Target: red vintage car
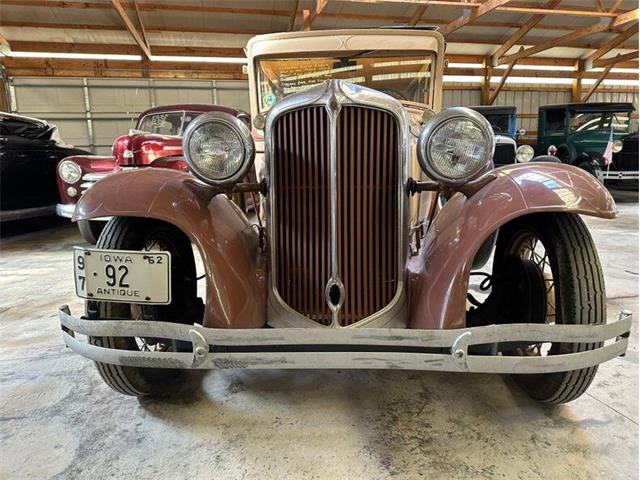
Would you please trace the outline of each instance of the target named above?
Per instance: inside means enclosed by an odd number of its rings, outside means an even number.
[[[249,123],[249,116],[245,112],[223,106],[207,104],[179,104],[152,108],[141,113],[137,121],[136,128],[131,130],[128,134],[117,137],[113,144],[112,156],[100,156],[92,155],[67,157],[58,164],[57,179],[61,202],[56,206],[56,211],[59,216],[71,218],[80,197],[100,179],[118,172],[145,167],[158,167],[185,171],[189,171],[186,163],[182,157],[182,134],[191,121],[203,113],[210,112],[225,112]],[[78,221],[80,233],[87,242],[95,244],[105,221]]]

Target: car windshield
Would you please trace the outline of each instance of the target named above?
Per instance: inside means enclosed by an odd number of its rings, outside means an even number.
[[[191,121],[202,113],[196,112],[174,111],[175,112],[162,112],[146,115],[140,120],[137,129],[143,132],[171,136],[181,136],[188,125]]]
[[[628,133],[630,128],[630,112],[570,112],[570,126],[571,132],[581,132],[612,131],[615,133]]]
[[[511,134],[511,121],[512,117],[510,115],[496,114],[482,114],[488,120],[496,134]]]
[[[410,55],[378,50],[374,51],[369,50],[341,55],[295,58],[276,58],[260,59],[257,64],[259,105],[260,111],[266,111],[277,101],[289,95],[321,83],[329,79],[340,79],[384,92],[399,100],[426,103],[430,92],[432,74],[433,52],[421,52]]]

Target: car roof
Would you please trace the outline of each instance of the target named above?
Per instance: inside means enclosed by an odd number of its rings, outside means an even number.
[[[142,117],[150,114],[159,113],[180,111],[203,112],[219,111],[231,114],[236,116],[240,113],[244,113],[243,111],[229,107],[223,106],[222,105],[206,104],[191,103],[189,104],[181,104],[165,105],[151,108],[141,113],[139,117]]]
[[[47,122],[43,120],[31,117],[5,112],[0,111],[0,120],[11,120],[13,121],[27,123],[38,126],[48,126]]]
[[[514,114],[518,111],[516,106],[471,106],[470,108],[480,113],[493,114]]]
[[[555,109],[567,109],[580,112],[616,111],[634,111],[635,109],[632,103],[624,102],[598,102],[594,103],[573,103],[569,104],[547,105],[538,107],[540,110]]]

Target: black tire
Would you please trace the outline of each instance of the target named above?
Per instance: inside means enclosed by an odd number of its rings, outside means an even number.
[[[556,157],[560,159],[562,163],[569,164],[573,164],[577,155],[574,149],[568,145],[564,144],[559,146],[556,153]]]
[[[81,220],[77,222],[79,231],[83,239],[88,243],[94,245],[96,244],[101,233],[106,226],[106,222],[101,221]]]
[[[189,239],[177,228],[165,223],[146,219],[124,218],[113,218],[107,224],[98,240],[97,247],[105,249],[142,250],[150,242],[156,242],[172,254],[172,304],[164,306],[146,306],[144,311],[146,319],[190,324],[194,323],[193,307],[197,302],[196,273],[194,259]],[[169,393],[181,384],[183,378],[182,371],[172,369],[127,367],[95,362],[98,372],[107,385],[119,393],[137,396],[160,395]],[[87,301],[87,317],[107,319],[132,319],[132,312],[142,307],[131,304]],[[140,350],[139,339],[120,337],[89,337],[90,343],[102,347],[130,350]],[[153,339],[157,345],[168,346],[174,351],[184,351],[183,346],[175,342],[166,341],[162,343],[162,339]]]
[[[554,302],[553,306],[555,323],[566,324],[599,324],[606,323],[606,299],[603,275],[594,243],[582,219],[577,214],[554,213],[529,215],[516,220],[501,228],[496,250],[494,262],[499,262],[508,255],[517,251],[519,239],[528,234],[536,236],[544,247],[553,276]],[[556,404],[569,402],[579,397],[587,390],[597,372],[597,366],[577,370],[545,374],[525,374],[513,375],[516,382],[532,398],[543,403]],[[592,343],[553,343],[550,348],[548,355],[579,352],[593,349],[603,345]]]

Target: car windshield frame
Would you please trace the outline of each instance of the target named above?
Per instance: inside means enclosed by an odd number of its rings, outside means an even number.
[[[178,137],[182,137],[185,129],[188,124],[184,124],[188,114],[198,116],[205,112],[201,112],[184,110],[173,110],[171,111],[154,112],[145,115],[140,118],[137,123],[136,130],[142,132],[150,134],[159,135]],[[173,134],[165,134],[157,132],[149,131],[149,129],[141,128],[144,122],[151,117],[172,115],[170,114],[180,114],[180,126],[177,133]]]
[[[569,120],[568,125],[570,135],[571,134],[581,133],[612,132],[615,134],[629,134],[631,126],[631,112],[624,110],[580,111],[572,110],[568,110],[567,115]],[[619,119],[624,119],[625,126],[621,128],[613,128],[616,124],[613,120],[614,118]],[[583,116],[588,120],[581,123],[576,123],[575,119]],[[596,128],[589,128],[595,122],[599,124]]]
[[[299,52],[289,54],[283,53],[261,56],[254,59],[257,105],[260,113],[265,113],[278,101],[290,95],[310,88],[330,79],[350,80],[354,79],[361,80],[353,83],[390,94],[400,101],[415,102],[428,105],[434,88],[436,63],[436,53],[431,50],[381,50],[363,50],[344,52],[311,52],[307,55],[301,56]],[[333,60],[333,64],[323,70],[316,69],[319,73],[315,74],[314,69],[310,68],[306,71],[296,74],[304,80],[318,78],[318,81],[309,81],[293,86],[291,91],[281,94],[274,93],[275,88],[272,81],[265,78],[265,62],[288,62],[297,62],[301,64],[315,62],[316,64],[327,63]],[[401,99],[394,95],[391,88],[378,88],[372,85],[376,81],[401,80],[408,79],[424,79],[424,86],[418,90],[420,98],[411,98]],[[367,82],[367,77],[362,75],[365,66],[358,63],[359,59],[368,60],[369,68],[378,68],[388,66],[410,67],[412,65],[420,65],[425,67],[424,71],[420,70],[415,72],[380,72],[371,74],[371,82]],[[354,77],[344,78],[336,73],[348,74],[353,73]],[[383,78],[394,73],[400,74],[399,78]],[[338,62],[346,63],[343,67],[336,66]],[[416,73],[424,73],[424,75],[410,77]],[[283,78],[278,72],[272,75]],[[263,88],[271,83],[271,89]],[[266,98],[269,94],[273,95],[270,99]],[[321,74],[326,71],[326,75]]]

